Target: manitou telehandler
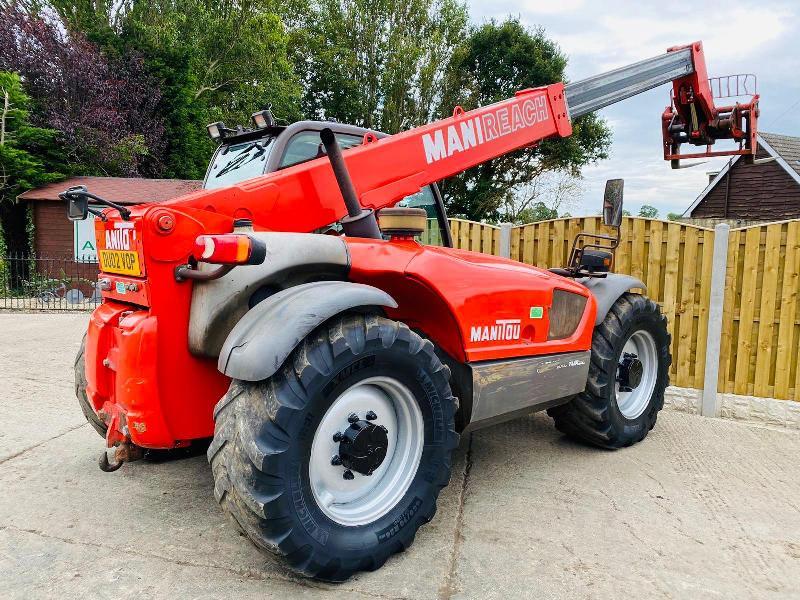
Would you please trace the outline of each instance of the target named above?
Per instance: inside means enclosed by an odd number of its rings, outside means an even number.
[[[546,271],[504,258],[453,249],[437,181],[514,150],[570,134],[572,118],[673,80],[672,104],[663,115],[664,158],[679,160],[681,143],[708,146],[723,137],[739,143],[731,153],[754,155],[758,98],[728,107],[715,107],[699,42],[654,58],[576,83],[521,90],[512,98],[468,112],[456,107],[452,117],[391,136],[333,122],[301,122],[279,128],[267,110],[254,114],[252,130],[211,124],[208,132],[219,141],[201,191],[164,203],[122,208],[77,187],[63,193],[71,220],[95,214],[103,302],[93,313],[76,365],[76,392],[85,415],[115,453],[101,455],[100,466],[109,472],[151,449],[180,449],[213,437],[208,450],[218,502],[256,546],[283,556],[297,572],[328,580],[343,580],[356,571],[379,568],[391,554],[410,546],[419,527],[433,518],[438,493],[450,480],[451,456],[461,433],[544,408],[568,436],[611,449],[640,442],[654,425],[668,380],[670,338],[658,304],[630,290],[646,288],[637,278],[609,273],[622,215],[622,182],[610,182],[603,207],[604,220],[617,235],[578,236],[567,266]],[[418,243],[419,235],[440,245]]]

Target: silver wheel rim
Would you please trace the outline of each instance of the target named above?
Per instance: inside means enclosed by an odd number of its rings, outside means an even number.
[[[615,388],[617,405],[622,415],[629,420],[635,419],[643,413],[649,404],[655,388],[658,374],[658,357],[655,340],[651,334],[644,330],[639,330],[630,335],[624,346],[620,355],[618,369],[625,354],[635,354],[642,365],[643,372],[641,380],[638,386],[629,392],[620,391],[620,384],[618,378],[615,384]]]
[[[310,485],[317,504],[326,516],[341,525],[356,526],[374,522],[395,507],[405,495],[417,472],[424,444],[424,421],[418,404],[410,390],[396,379],[380,376],[363,380],[344,391],[333,403],[321,420],[312,443],[309,467]],[[363,420],[368,411],[372,411],[378,416],[372,423],[384,426],[388,432],[388,445],[385,459],[371,476],[355,472],[352,480],[344,479],[345,467],[332,464],[332,458],[338,454],[339,443],[334,441],[334,435],[348,428],[348,416],[354,412]]]

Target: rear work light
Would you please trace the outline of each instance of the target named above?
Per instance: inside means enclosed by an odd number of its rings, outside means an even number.
[[[195,241],[194,257],[199,261],[213,264],[234,265],[255,265],[264,263],[266,255],[266,247],[264,243],[244,234],[222,234],[218,235],[202,235],[197,237]]]

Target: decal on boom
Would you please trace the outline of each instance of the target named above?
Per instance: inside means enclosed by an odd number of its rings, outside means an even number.
[[[437,129],[431,134],[425,134],[421,136],[427,164],[449,157],[457,152],[461,152],[495,139],[547,120],[549,118],[545,94],[534,97],[527,97],[511,105],[497,109],[469,119]]]

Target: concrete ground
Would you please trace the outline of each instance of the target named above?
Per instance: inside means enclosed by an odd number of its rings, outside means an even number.
[[[109,475],[96,468],[102,440],[84,420],[73,395],[71,365],[85,326],[86,315],[0,314],[0,595],[4,598],[218,598],[223,597],[296,598],[651,598],[800,598],[800,434],[793,432],[666,411],[643,444],[613,453],[577,445],[556,432],[546,416],[536,415],[478,432],[462,441],[451,484],[442,494],[436,519],[421,530],[413,547],[378,571],[360,575],[341,585],[327,585],[296,578],[274,559],[261,554],[227,522],[214,501],[210,471],[204,456],[162,463],[137,462]]]

